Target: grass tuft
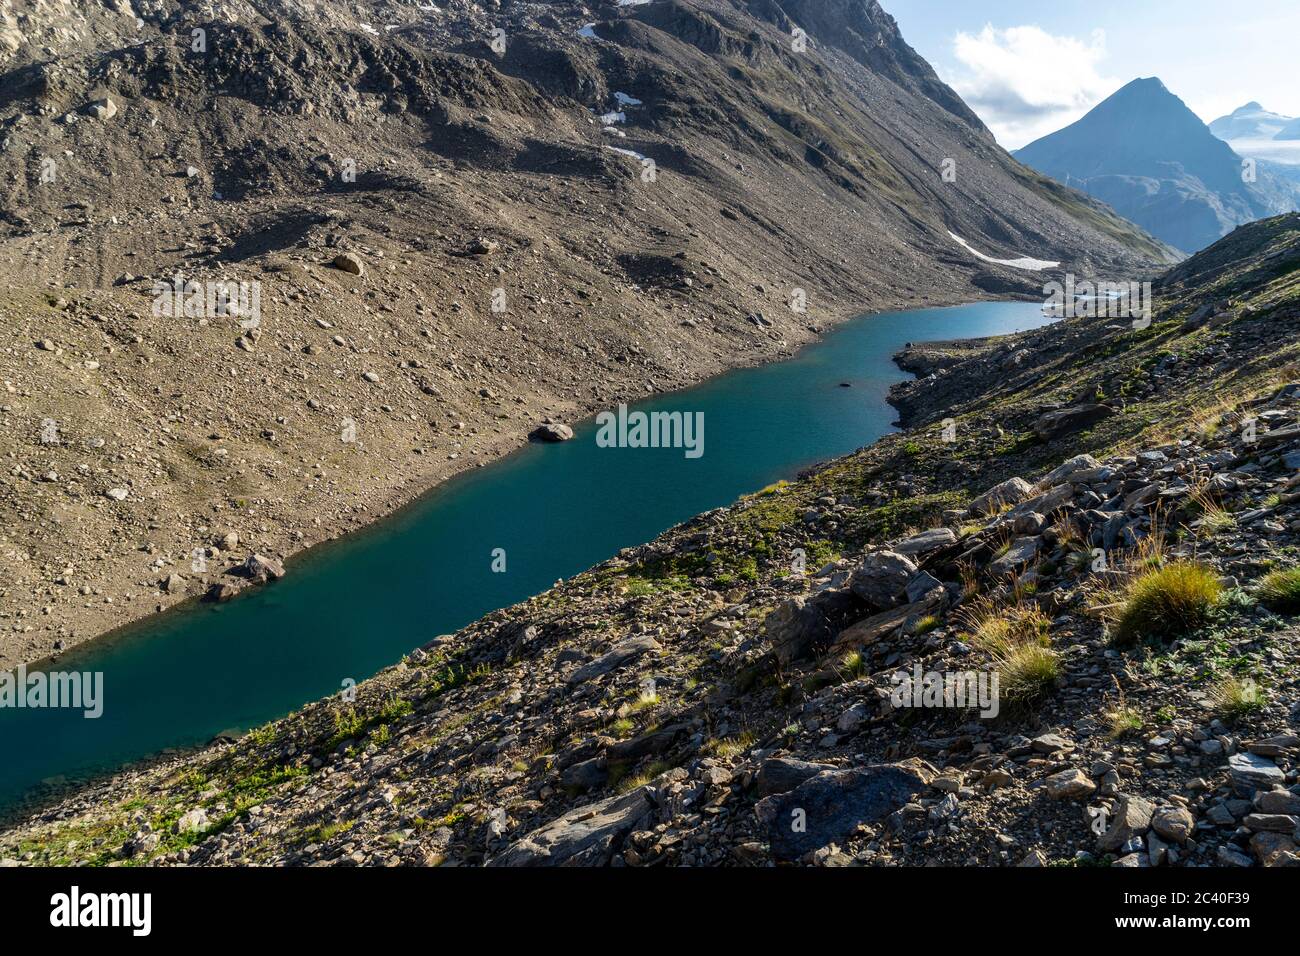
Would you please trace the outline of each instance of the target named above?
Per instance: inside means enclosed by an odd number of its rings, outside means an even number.
[[[852,681],[862,676],[866,671],[866,662],[862,654],[857,651],[849,651],[840,659],[837,669],[845,682]]]
[[[1140,731],[1145,724],[1141,712],[1132,706],[1121,703],[1105,713],[1108,730],[1108,734],[1111,739],[1118,739],[1132,733]]]
[[[1212,685],[1208,692],[1208,698],[1215,714],[1229,719],[1243,717],[1264,707],[1263,693],[1252,679],[1229,676]]]
[[[1272,572],[1266,575],[1258,588],[1257,597],[1260,602],[1270,609],[1281,613],[1294,614],[1300,613],[1300,567]]]
[[[1146,638],[1171,638],[1186,635],[1207,624],[1212,607],[1220,600],[1222,588],[1214,571],[1202,565],[1189,562],[1176,562],[1141,574],[1129,583],[1122,594],[1119,608],[1114,617],[1112,632],[1114,644],[1129,645]]]

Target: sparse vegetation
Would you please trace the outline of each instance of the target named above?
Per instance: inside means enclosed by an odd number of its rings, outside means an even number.
[[[931,614],[932,615],[926,615],[916,621],[912,629],[912,633],[917,636],[921,636],[930,632],[938,628],[942,625],[942,621],[939,616]]]
[[[844,680],[853,680],[863,675],[866,670],[866,663],[861,653],[857,651],[851,651],[843,655],[839,662],[838,669]]]
[[[1144,725],[1143,717],[1139,710],[1122,702],[1107,711],[1104,715],[1107,723],[1108,735],[1113,739],[1118,739],[1132,733],[1140,731]]]
[[[704,753],[721,758],[728,758],[748,750],[755,744],[755,736],[749,732],[745,732],[736,737],[712,740],[706,743],[703,749]]]
[[[1236,520],[1233,516],[1215,497],[1206,485],[1201,485],[1190,495],[1190,501],[1198,510],[1200,514],[1197,530],[1201,536],[1210,536],[1221,533],[1235,526]]]
[[[1238,719],[1264,707],[1263,693],[1253,679],[1236,676],[1228,676],[1211,685],[1208,692],[1208,698],[1214,711],[1220,716],[1229,719]]]
[[[635,775],[623,777],[617,782],[616,790],[621,793],[626,793],[649,784],[659,776],[672,768],[673,764],[663,761],[655,761]]]

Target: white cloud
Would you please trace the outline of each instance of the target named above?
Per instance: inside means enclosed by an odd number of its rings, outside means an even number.
[[[985,122],[1003,146],[1013,150],[1075,121],[1122,84],[1099,73],[1099,66],[1107,55],[1105,32],[1097,29],[1087,41],[1073,37],[1053,35],[1036,26],[1024,25],[999,30],[988,24],[978,34],[958,33],[954,40],[954,55],[963,68],[947,80]]]

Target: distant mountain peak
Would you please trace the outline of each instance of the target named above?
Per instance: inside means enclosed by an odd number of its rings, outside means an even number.
[[[1213,134],[1226,141],[1257,139],[1271,139],[1293,121],[1291,117],[1269,111],[1257,101],[1251,101],[1230,113],[1211,122],[1208,126]]]
[[[1144,96],[1152,98],[1169,97],[1174,96],[1158,77],[1135,78],[1112,94],[1112,99],[1116,97],[1129,98],[1137,96]]]
[[[1213,242],[1239,224],[1294,209],[1297,196],[1289,184],[1275,182],[1261,173],[1257,182],[1243,180],[1241,158],[1178,97],[1157,77],[1135,79],[1112,94],[1074,124],[1031,143],[1015,154],[1022,162],[1111,204],[1119,213],[1179,249],[1192,252]],[[1264,114],[1255,103],[1246,122],[1252,124]]]

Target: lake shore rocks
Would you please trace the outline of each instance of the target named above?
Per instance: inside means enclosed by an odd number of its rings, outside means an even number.
[[[547,422],[538,426],[531,434],[532,440],[548,443],[557,443],[569,441],[574,438],[573,429],[567,424],[556,422]]]

